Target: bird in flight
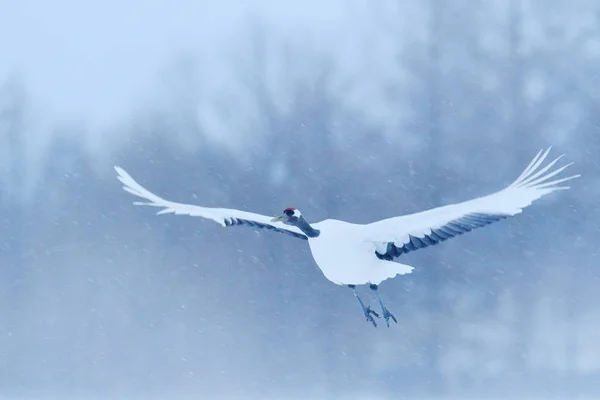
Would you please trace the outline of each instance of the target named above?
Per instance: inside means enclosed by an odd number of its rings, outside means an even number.
[[[156,214],[175,214],[201,217],[215,221],[225,227],[245,225],[254,228],[261,228],[285,234],[308,242],[314,260],[326,278],[337,285],[344,285],[352,289],[366,320],[377,328],[377,323],[373,317],[380,318],[378,313],[365,304],[357,292],[356,286],[368,284],[375,295],[381,309],[381,313],[388,327],[390,319],[397,323],[395,316],[386,308],[379,295],[379,284],[386,279],[412,272],[413,267],[399,262],[405,253],[431,246],[475,229],[520,213],[534,201],[552,192],[570,188],[559,184],[581,176],[576,175],[550,180],[573,163],[552,169],[562,156],[541,167],[551,148],[545,151],[541,150],[516,180],[504,189],[489,195],[408,215],[394,217],[367,224],[358,224],[332,219],[310,224],[297,208],[286,208],[280,216],[274,217],[233,209],[212,208],[170,201],[153,194],[138,183],[124,170],[118,166],[114,166],[124,190],[145,200],[132,204],[162,208]]]

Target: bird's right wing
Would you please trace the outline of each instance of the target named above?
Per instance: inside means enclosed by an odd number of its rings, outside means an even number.
[[[127,192],[144,199],[148,202],[134,202],[133,205],[142,205],[163,208],[156,214],[162,214],[171,213],[179,215],[183,215],[196,216],[212,220],[223,226],[245,225],[257,228],[265,228],[274,231],[290,235],[297,238],[308,240],[307,236],[300,230],[293,226],[288,226],[278,222],[271,222],[271,217],[259,214],[232,209],[203,207],[195,205],[174,202],[166,200],[150,192],[133,179],[126,171],[119,167],[115,166],[119,181],[123,184],[123,189]]]
[[[532,204],[532,202],[552,192],[569,188],[560,184],[580,176],[576,175],[554,180],[550,180],[571,164],[550,171],[562,155],[541,169],[542,164],[551,149],[548,149],[543,155],[541,150],[518,178],[506,188],[490,195],[459,203],[436,208],[414,214],[381,220],[364,226],[365,240],[376,244],[376,256],[382,259],[391,260],[405,253],[436,244],[448,239],[511,216],[521,213],[522,209]]]

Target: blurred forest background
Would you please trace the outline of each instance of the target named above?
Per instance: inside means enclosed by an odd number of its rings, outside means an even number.
[[[393,398],[598,398],[600,394],[600,316],[598,284],[600,109],[600,3],[589,1],[407,1],[331,3],[326,11],[309,2],[300,17],[280,5],[248,7],[235,22],[219,20],[213,25],[229,26],[226,36],[188,37],[187,44],[203,41],[204,45],[175,46],[138,101],[105,124],[88,123],[84,114],[54,118],[25,71],[9,64],[0,69],[0,221],[0,395],[10,398]],[[374,329],[365,322],[350,290],[328,283],[314,264],[307,245],[287,236],[240,227],[228,229],[195,217],[155,216],[153,210],[133,207],[133,197],[122,191],[112,167],[120,164],[151,191],[176,201],[249,210],[274,216],[287,206],[298,207],[309,221],[333,218],[362,223],[459,201],[496,191],[515,179],[539,149],[552,145],[582,176],[569,190],[544,198],[522,215],[406,257],[405,262],[417,267],[413,274],[382,283],[381,296],[400,322],[395,327]],[[9,38],[14,48],[33,51],[16,34]],[[68,101],[94,106],[91,93]],[[49,48],[48,66],[61,54]],[[180,5],[175,15],[197,14]],[[111,87],[115,103],[122,97],[117,86]],[[110,17],[96,29],[109,31]],[[80,25],[94,17],[77,15]],[[69,94],[54,93],[57,103]]]

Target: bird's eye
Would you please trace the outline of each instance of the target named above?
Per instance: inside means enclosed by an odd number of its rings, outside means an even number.
[[[284,210],[284,213],[289,216],[292,216],[294,214],[293,210],[289,209],[285,209],[287,210]]]

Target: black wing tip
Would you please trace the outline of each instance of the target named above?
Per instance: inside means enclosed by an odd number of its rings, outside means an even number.
[[[375,255],[382,260],[392,261],[403,254],[423,248],[432,246],[440,243],[446,240],[463,234],[469,232],[474,229],[482,227],[506,218],[510,215],[501,214],[481,213],[471,213],[464,216],[448,222],[440,227],[432,229],[430,234],[425,234],[422,238],[411,235],[408,235],[408,241],[399,246],[392,242],[387,243],[386,253],[382,254],[375,250]]]
[[[255,228],[266,229],[281,233],[283,233],[299,239],[308,240],[307,236],[303,234],[291,231],[286,229],[278,228],[272,225],[254,221],[244,219],[236,218],[225,218],[224,221],[226,227],[233,226],[241,226],[243,225]]]

